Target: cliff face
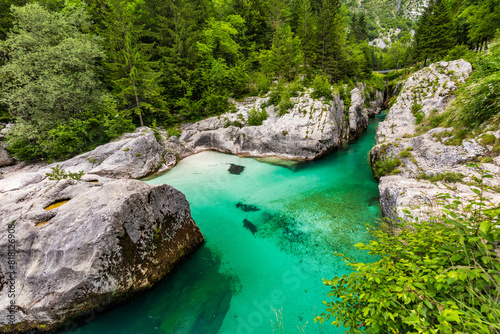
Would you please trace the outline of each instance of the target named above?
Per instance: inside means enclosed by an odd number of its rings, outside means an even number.
[[[82,181],[68,180],[54,181],[46,180],[12,191],[0,194],[1,207],[0,212],[0,249],[2,254],[8,254],[15,246],[14,267],[6,255],[0,261],[0,332],[11,332],[35,330],[52,330],[68,323],[74,318],[98,308],[123,300],[151,286],[171,271],[173,267],[194,252],[203,241],[203,236],[191,217],[189,205],[184,195],[168,185],[151,186],[137,180],[115,180],[94,176]]]
[[[379,188],[382,209],[384,216],[394,219],[407,217],[403,210],[409,210],[413,216],[423,219],[441,212],[435,197],[442,192],[466,200],[476,195],[471,188],[472,177],[480,177],[478,170],[467,165],[490,155],[489,148],[480,144],[479,139],[466,139],[459,145],[451,145],[447,141],[453,128],[434,128],[424,133],[417,133],[416,118],[440,114],[451,100],[458,83],[463,83],[472,71],[471,65],[463,60],[436,63],[412,75],[404,85],[395,105],[390,109],[385,121],[379,124],[376,137],[376,145],[371,152],[371,163],[375,173],[379,173],[385,170],[386,175],[380,178]],[[492,163],[482,163],[481,169],[489,171],[495,176],[491,179],[485,179],[486,184],[494,188],[500,186],[500,158],[496,157]],[[489,189],[484,195],[495,201],[500,200],[500,194]],[[500,139],[500,130],[493,135]]]
[[[311,160],[323,156],[349,140],[356,138],[365,130],[368,124],[368,117],[380,112],[383,102],[383,92],[376,92],[372,98],[365,96],[365,86],[361,84],[351,91],[351,104],[348,109],[337,95],[328,103],[322,99],[313,99],[308,91],[294,99],[294,106],[284,116],[278,116],[275,106],[267,107],[268,118],[259,126],[248,126],[248,117],[252,108],[259,111],[262,104],[269,98],[249,98],[242,102],[236,104],[237,111],[206,119],[202,121],[184,126],[180,138],[178,155],[182,157],[205,150],[214,150],[243,156],[262,157],[277,157],[298,160]],[[236,122],[241,123],[242,127],[231,125]]]

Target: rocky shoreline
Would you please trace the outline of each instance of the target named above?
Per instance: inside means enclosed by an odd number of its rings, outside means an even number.
[[[323,99],[311,99],[309,90],[294,99],[294,107],[281,117],[274,106],[267,107],[268,117],[260,126],[248,126],[250,110],[258,108],[269,98],[249,98],[236,104],[236,111],[183,126],[180,137],[167,137],[167,132],[143,127],[114,141],[68,160],[48,165],[43,163],[12,165],[13,161],[2,147],[0,171],[0,199],[1,203],[0,248],[7,255],[9,251],[10,235],[15,239],[15,288],[17,295],[13,300],[8,293],[2,293],[0,299],[0,332],[50,331],[67,324],[96,308],[102,308],[123,300],[151,286],[170,272],[174,267],[192,254],[203,242],[203,236],[191,217],[189,205],[183,194],[168,185],[151,186],[137,180],[156,173],[162,173],[173,167],[180,159],[205,150],[209,150],[264,159],[276,164],[283,160],[301,161],[317,159],[360,135],[368,126],[368,117],[380,112],[383,102],[383,92],[376,92],[371,102],[363,84],[351,91],[351,105],[347,109],[338,95],[328,102]],[[12,270],[7,257],[0,261],[0,290],[10,290],[9,276]],[[54,178],[56,173],[75,173],[72,177]]]
[[[394,105],[389,111],[385,121],[379,124],[376,136],[376,145],[370,153],[372,167],[375,173],[384,164],[393,164],[393,170],[387,175],[380,177],[379,182],[380,199],[383,215],[395,221],[399,219],[424,219],[441,214],[441,206],[437,200],[437,195],[447,193],[464,201],[471,199],[476,195],[471,186],[474,177],[480,177],[478,170],[467,165],[495,155],[491,151],[491,147],[481,145],[480,138],[466,139],[459,145],[451,145],[447,140],[452,136],[453,128],[434,128],[422,134],[417,132],[416,117],[412,109],[416,103],[422,107],[420,111],[426,117],[431,114],[440,115],[453,98],[452,92],[457,89],[457,85],[464,82],[472,71],[472,65],[462,60],[436,63],[413,74],[406,82]],[[496,156],[491,163],[482,163],[480,168],[491,173],[494,177],[483,181],[493,189],[500,189],[500,157]],[[500,194],[490,189],[483,194],[497,204],[500,200]],[[455,182],[446,182],[438,176],[453,176]],[[500,138],[500,131],[492,133],[496,138]],[[413,218],[407,217],[406,210],[410,211]],[[434,177],[438,181],[426,180]]]

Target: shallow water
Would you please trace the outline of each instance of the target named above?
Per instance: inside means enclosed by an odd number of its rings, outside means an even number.
[[[367,155],[374,143],[375,125],[382,119],[380,115],[370,125],[365,135],[345,149],[332,153],[322,160],[300,164],[295,170],[259,162],[255,160],[212,152],[203,152],[183,160],[167,174],[146,182],[153,184],[168,183],[182,191],[190,203],[193,217],[206,239],[206,244],[172,276],[130,302],[110,312],[98,315],[95,321],[79,329],[79,333],[108,333],[220,334],[273,333],[279,333],[275,311],[282,314],[283,333],[312,333],[343,333],[345,329],[313,323],[314,316],[324,311],[323,302],[329,289],[321,283],[321,279],[348,274],[349,270],[333,252],[339,252],[361,261],[372,261],[367,254],[356,249],[354,244],[368,240],[367,224],[374,225],[381,216],[376,183],[369,168]]]

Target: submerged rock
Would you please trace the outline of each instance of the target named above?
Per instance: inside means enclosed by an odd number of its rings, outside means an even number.
[[[243,223],[244,228],[248,229],[254,236],[257,231],[257,226],[250,222],[249,220],[245,219],[244,218]]]
[[[51,181],[47,180],[26,186],[20,190],[0,193],[0,218],[0,251],[8,255],[13,239],[15,247],[15,267],[5,255],[0,261],[0,332],[43,330],[52,330],[99,307],[107,306],[125,299],[149,287],[166,275],[177,265],[198,248],[203,241],[203,236],[191,217],[189,205],[184,195],[169,185],[151,186],[137,180],[115,180],[94,176],[88,182],[71,180]],[[12,271],[16,272],[14,285],[15,297],[9,297],[10,284],[6,284]],[[9,318],[7,306],[12,304],[14,318]]]
[[[239,202],[236,204],[236,208],[239,208],[245,212],[253,212],[261,210],[256,206],[254,205],[249,205]]]
[[[245,167],[240,165],[232,164],[231,162],[229,169],[228,168],[229,173],[235,175],[239,175],[244,171]]]

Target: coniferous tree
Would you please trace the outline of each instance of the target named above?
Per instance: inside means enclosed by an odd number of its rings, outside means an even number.
[[[179,119],[189,119],[191,112],[199,110],[203,93],[203,87],[196,82],[200,79],[197,68],[200,61],[198,52],[197,43],[202,41],[203,26],[213,10],[201,0],[168,0],[164,1],[144,0],[145,11],[142,19],[147,25],[155,42],[154,56],[155,60],[159,60],[162,72],[161,83],[165,90],[165,98],[172,113]]]
[[[341,13],[341,6],[339,0],[322,0],[322,7],[318,16],[317,43],[317,49],[316,68],[320,69],[331,78],[335,81],[341,80],[342,72],[342,67],[344,59],[345,34],[345,30]]]
[[[142,42],[147,33],[143,25],[136,22],[138,4],[125,0],[109,0],[104,15],[104,23],[105,29],[102,33],[106,40],[105,44],[108,54],[107,65],[109,78],[115,94],[119,99],[124,108],[133,110],[139,117],[140,125],[144,127],[143,114],[149,112],[155,113],[162,109],[163,105],[161,93],[161,88],[158,84],[158,79],[162,73],[158,71],[158,62],[150,60],[150,51],[153,45]]]
[[[447,0],[432,0],[420,19],[415,39],[416,44],[415,51],[418,58],[424,60],[424,67],[429,57],[442,57],[452,48],[455,42],[454,37],[454,24],[450,9],[446,1]]]
[[[311,0],[299,0],[297,3],[297,25],[296,29],[297,35],[300,39],[302,44],[302,48],[304,63],[304,65],[308,67],[312,67],[315,62],[316,56],[316,51],[314,46],[315,42],[316,30],[316,23],[315,16],[312,9]]]

